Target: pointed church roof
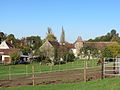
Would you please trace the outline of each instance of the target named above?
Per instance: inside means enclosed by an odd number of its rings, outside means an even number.
[[[78,42],[82,42],[83,41],[81,36],[78,36],[77,40],[75,41]]]
[[[60,41],[60,43],[65,43],[65,35],[64,28],[62,26],[62,31]]]

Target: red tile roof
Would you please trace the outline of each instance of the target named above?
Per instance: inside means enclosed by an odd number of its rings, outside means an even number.
[[[19,49],[13,48],[11,49],[0,49],[0,55],[8,55],[12,52],[16,51],[19,52]]]
[[[83,43],[84,45],[82,46],[90,46],[95,47],[99,49],[103,49],[106,45],[112,44],[117,42],[85,42]]]

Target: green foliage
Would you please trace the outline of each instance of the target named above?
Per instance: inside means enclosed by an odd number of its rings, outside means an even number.
[[[41,38],[38,36],[29,36],[31,37],[27,37],[26,39],[29,46],[32,50],[35,50],[39,48],[42,44]]]
[[[52,63],[49,57],[46,57],[43,61],[42,59],[42,64],[47,64]]]
[[[57,40],[55,36],[53,35],[55,34],[48,34],[46,38],[48,41],[56,41]]]
[[[29,45],[25,45],[21,47],[20,48],[20,49],[24,55],[27,55],[31,53],[31,49]]]
[[[14,51],[10,53],[10,56],[12,64],[15,64],[15,61],[20,59],[20,53],[18,51]]]
[[[48,31],[46,39],[49,41],[56,41],[57,39],[52,32],[52,30],[49,26],[48,29]]]
[[[120,44],[109,44],[111,45],[107,45],[104,50],[102,54],[103,54],[103,57],[111,57],[115,58],[116,56],[120,56]]]
[[[73,53],[68,53],[66,56],[66,58],[67,62],[71,62],[74,61],[75,57]]]
[[[113,42],[117,42],[120,43],[120,37],[113,37],[111,41]]]
[[[113,57],[112,54],[111,50],[107,47],[105,47],[105,48],[102,52],[102,56],[105,57]]]
[[[80,51],[80,55],[83,55],[85,57],[89,57],[90,59],[90,56],[95,57],[99,57],[98,53],[99,55],[99,50],[98,49],[91,46],[85,46],[81,48]]]
[[[6,39],[6,35],[2,32],[0,32],[0,40],[1,42],[5,40]]]
[[[41,38],[38,36],[29,36],[31,37],[26,37],[26,39],[24,39],[18,40],[18,45],[18,46],[24,55],[33,54],[33,51],[38,49],[42,44]],[[22,45],[20,44],[19,43],[21,41],[23,41],[23,44]]]
[[[114,41],[112,39],[115,37],[119,37],[119,34],[115,32],[117,31],[114,29],[112,29],[110,33],[107,33],[107,34],[103,36],[97,37],[94,39],[90,39],[87,41],[92,42],[101,42],[99,41],[108,42],[106,41],[110,42],[108,41]]]
[[[14,46],[17,47],[17,40],[13,34],[9,34],[6,39],[6,41],[11,41]]]

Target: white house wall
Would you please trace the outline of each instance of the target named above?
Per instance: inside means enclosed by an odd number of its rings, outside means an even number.
[[[4,62],[5,58],[5,57],[9,57],[10,59],[10,56],[8,55],[2,55],[2,62]],[[8,63],[10,63],[9,61]]]

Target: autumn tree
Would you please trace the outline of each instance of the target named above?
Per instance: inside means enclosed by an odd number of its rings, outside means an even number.
[[[49,41],[56,41],[57,39],[52,32],[52,30],[49,26],[48,29],[48,31],[46,39]]]
[[[118,56],[120,56],[120,44],[116,44],[118,43],[114,44],[107,45],[103,51],[103,57],[110,57],[114,58]]]
[[[111,41],[113,42],[117,42],[120,43],[120,37],[113,37]]]

